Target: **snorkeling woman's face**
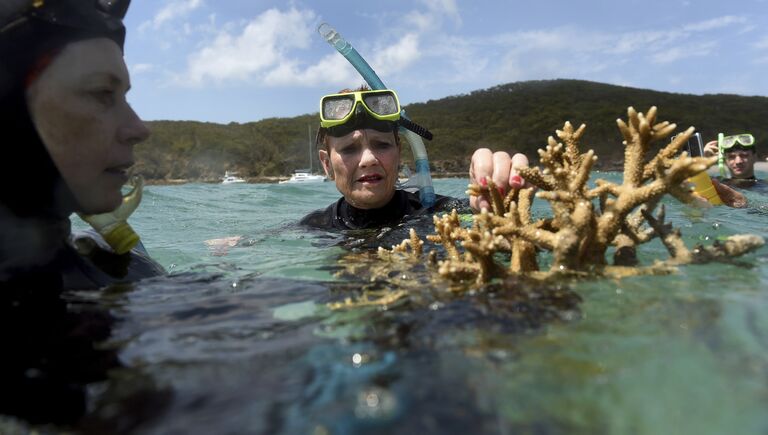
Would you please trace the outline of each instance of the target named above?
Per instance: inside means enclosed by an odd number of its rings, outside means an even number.
[[[79,211],[88,214],[112,211],[122,203],[121,188],[128,178],[128,170],[134,163],[133,146],[149,137],[149,131],[126,101],[126,94],[130,86],[128,72],[120,49],[116,43],[105,37],[74,42],[67,45],[27,89],[27,102],[32,120],[48,152],[80,206]]]
[[[341,137],[327,137],[328,151],[320,150],[320,158],[327,174],[333,176],[338,190],[352,206],[361,209],[371,209],[384,207],[394,195],[400,156],[400,149],[393,132],[381,132],[371,129],[360,129]]]

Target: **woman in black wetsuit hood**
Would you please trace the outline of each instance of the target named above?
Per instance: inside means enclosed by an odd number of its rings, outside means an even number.
[[[0,342],[3,348],[0,364],[0,414],[10,414],[33,423],[76,424],[87,411],[88,384],[106,380],[108,371],[120,365],[115,351],[93,345],[110,337],[112,320],[109,313],[62,298],[65,289],[95,289],[116,282],[129,281],[164,273],[161,267],[137,249],[122,255],[114,254],[99,236],[76,238],[71,234],[69,217],[72,213],[99,214],[115,210],[122,202],[121,189],[133,159],[133,146],[146,138],[149,132],[124,99],[130,81],[122,53],[125,31],[122,21],[130,0],[1,0],[0,5],[0,142],[3,154],[0,158]]]
[[[122,21],[130,0],[3,0],[0,9],[0,119],[3,128],[0,138],[4,156],[0,161],[0,283],[31,280],[62,288],[97,288],[114,282],[127,281],[163,273],[162,268],[137,249],[123,256],[112,253],[98,236],[77,241],[71,235],[69,217],[74,211],[90,215],[115,210],[122,202],[121,189],[133,160],[133,146],[148,137],[148,130],[128,104],[125,97],[130,85],[128,72],[123,59],[124,27]]]

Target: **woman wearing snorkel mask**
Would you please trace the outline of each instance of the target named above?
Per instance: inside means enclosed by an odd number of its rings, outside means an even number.
[[[149,131],[125,100],[130,84],[122,50],[126,33],[122,21],[130,0],[3,0],[0,10],[0,118],[3,125],[2,142],[7,154],[0,164],[0,282],[49,280],[51,285],[62,288],[97,288],[114,282],[129,281],[163,273],[162,268],[137,249],[126,255],[115,255],[100,238],[71,240],[69,216],[74,212],[91,215],[110,212],[122,204],[121,188],[128,180],[127,172],[133,163],[133,146],[149,137]]]
[[[320,161],[328,178],[334,180],[342,198],[325,208],[311,213],[302,219],[301,224],[316,228],[337,230],[375,228],[396,223],[406,216],[414,216],[461,207],[461,203],[453,198],[437,195],[434,206],[427,208],[422,205],[417,194],[396,188],[397,177],[402,145],[398,133],[401,110],[397,96],[393,90],[369,90],[364,87],[354,91],[346,90],[322,97],[320,111],[321,123],[316,142]],[[513,160],[507,153],[493,153],[486,149],[480,149],[473,155],[470,177],[474,183],[487,176],[502,179],[498,185],[505,189],[510,187],[510,178],[513,188],[519,188],[524,183],[513,169]],[[475,210],[488,205],[477,198],[470,198],[471,205]],[[516,166],[527,166],[527,159],[521,154],[514,156]]]
[[[321,100],[321,124],[316,141],[320,161],[328,178],[334,181],[343,198],[324,209],[315,211],[303,218],[300,224],[316,228],[337,230],[375,228],[398,222],[403,216],[420,214],[441,209],[453,199],[438,194],[433,208],[422,207],[417,194],[396,189],[402,144],[398,132],[398,125],[401,110],[397,96],[393,90],[371,90],[361,88],[355,91],[343,90],[336,94],[324,96]]]

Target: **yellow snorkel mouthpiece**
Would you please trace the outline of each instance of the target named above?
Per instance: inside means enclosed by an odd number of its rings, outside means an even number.
[[[111,212],[95,215],[79,215],[84,221],[88,223],[100,234],[113,250],[116,254],[125,254],[138,244],[140,238],[128,223],[127,219],[136,209],[141,201],[144,181],[141,176],[135,175],[129,181],[129,185],[132,186],[131,190],[123,196],[122,204],[116,209]]]

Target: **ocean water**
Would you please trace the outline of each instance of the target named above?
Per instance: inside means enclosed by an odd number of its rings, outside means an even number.
[[[266,184],[147,186],[141,206],[131,219],[149,252],[170,271],[170,276],[73,296],[109,309],[117,319],[108,345],[117,351],[125,367],[92,389],[93,412],[121,423],[126,430],[141,433],[388,434],[392,433],[679,434],[768,433],[768,248],[725,263],[684,266],[675,274],[621,279],[593,278],[541,284],[520,278],[496,282],[480,287],[453,285],[437,278],[424,265],[385,265],[365,254],[372,240],[386,244],[406,232],[400,227],[384,234],[357,234],[358,242],[341,246],[339,237],[296,227],[298,218],[339,198],[332,182],[310,186]],[[668,220],[681,229],[688,245],[738,233],[754,233],[768,239],[768,198],[751,194],[752,207],[743,211],[721,207],[701,211],[666,200]],[[360,295],[363,290],[374,292],[408,291],[410,296],[389,306],[331,310],[326,303]],[[463,198],[467,179],[435,180],[436,193]],[[647,265],[668,255],[658,240],[640,247],[640,262]],[[240,236],[239,243],[226,249],[211,246],[206,240]],[[415,223],[423,236],[432,228],[427,220]],[[546,203],[537,200],[534,213],[547,214]]]

